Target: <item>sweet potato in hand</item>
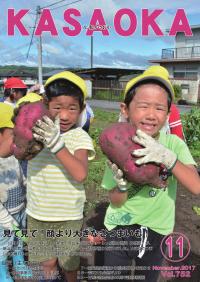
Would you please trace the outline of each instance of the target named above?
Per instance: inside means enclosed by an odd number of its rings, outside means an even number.
[[[49,112],[46,106],[43,102],[39,101],[38,102],[28,103],[21,104],[20,107],[15,109],[15,116],[13,120],[15,124],[14,131],[14,138],[13,143],[11,146],[12,151],[15,157],[20,160],[30,160],[40,152],[43,148],[43,144],[35,140],[33,136],[32,129],[37,121],[45,115],[50,116]]]
[[[155,186],[153,187],[163,188],[167,186],[167,183],[162,178],[160,174],[161,167],[153,163],[142,165],[139,166],[135,164],[136,157],[131,154],[133,151],[142,147],[141,145],[137,144],[131,139],[135,136],[136,130],[130,123],[122,122],[113,124],[104,130],[101,134],[99,140],[100,146],[102,150],[109,160],[117,165],[123,172],[126,179],[131,182],[141,184],[147,184]]]

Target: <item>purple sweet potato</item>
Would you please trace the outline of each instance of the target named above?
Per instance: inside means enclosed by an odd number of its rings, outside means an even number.
[[[32,133],[32,129],[34,126],[37,120],[41,119],[44,115],[51,116],[46,106],[43,102],[39,101],[37,102],[29,103],[25,103],[15,110],[14,125],[15,123],[14,130],[14,141],[11,147],[14,155],[17,159],[24,160],[29,160],[38,154],[43,148],[43,144],[35,140]]]
[[[133,150],[143,148],[141,145],[137,144],[132,141],[132,137],[135,136],[136,130],[133,126],[125,122],[117,123],[113,124],[104,130],[101,134],[99,140],[101,149],[111,162],[115,163],[124,173],[125,177],[128,181],[140,184],[149,184],[161,188],[166,187],[166,181],[162,180],[160,176],[160,166],[152,163],[141,165],[139,166],[135,164],[136,157],[134,157],[131,153]]]

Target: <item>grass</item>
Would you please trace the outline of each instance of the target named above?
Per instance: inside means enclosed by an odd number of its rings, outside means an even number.
[[[117,101],[119,102],[123,101],[123,90],[119,91],[116,92],[111,89],[109,90],[104,90],[106,91],[102,90],[96,91],[94,95],[94,99],[103,100]]]
[[[103,129],[107,127],[108,125],[117,121],[118,117],[118,112],[105,111],[101,109],[94,109],[94,113],[95,117],[93,122],[90,128],[90,135],[93,140],[96,153],[95,159],[89,163],[89,171],[87,180],[85,186],[86,190],[87,200],[85,207],[85,214],[87,215],[91,210],[95,208],[97,204],[101,201],[106,201],[107,197],[107,193],[101,188],[101,183],[103,176],[105,165],[106,158],[103,154],[99,146],[99,141],[98,143],[99,136]]]

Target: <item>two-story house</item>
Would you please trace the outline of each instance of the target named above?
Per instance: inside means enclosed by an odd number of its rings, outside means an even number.
[[[175,38],[175,48],[162,49],[161,59],[149,61],[152,63],[157,63],[166,68],[169,72],[172,83],[180,85],[182,89],[182,98],[191,103],[197,103],[200,99],[200,25],[190,27],[192,28],[193,36],[189,37],[185,36],[184,33],[178,33]]]

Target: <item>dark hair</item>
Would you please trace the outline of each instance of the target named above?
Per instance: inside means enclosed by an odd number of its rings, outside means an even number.
[[[25,96],[27,91],[27,89],[25,88],[12,88],[10,89],[5,89],[4,92],[4,97],[8,97],[12,95],[14,90],[15,93],[16,92],[21,92],[22,96]]]
[[[9,127],[1,127],[0,130],[0,134],[3,134],[6,129],[13,129]]]
[[[48,84],[45,88],[45,96],[49,102],[52,99],[50,98],[57,97],[63,95],[67,96],[71,96],[78,100],[81,111],[84,107],[84,95],[80,88],[78,86],[71,82],[65,79],[58,79]]]
[[[124,102],[126,105],[128,107],[136,93],[138,87],[139,87],[146,84],[153,84],[158,85],[166,91],[168,95],[168,112],[170,109],[172,101],[171,94],[167,88],[164,84],[156,80],[150,79],[148,80],[147,80],[140,82],[135,85],[128,91],[124,100]]]

